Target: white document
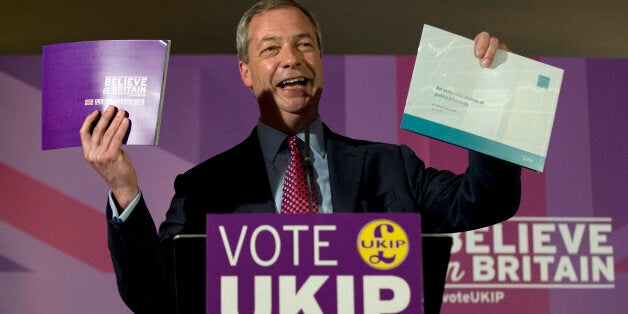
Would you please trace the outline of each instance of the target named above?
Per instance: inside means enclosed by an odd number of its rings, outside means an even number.
[[[482,68],[474,53],[474,41],[425,24],[423,30],[401,125],[405,129],[512,162],[537,171],[543,170],[564,70],[511,53],[499,50],[491,68]]]

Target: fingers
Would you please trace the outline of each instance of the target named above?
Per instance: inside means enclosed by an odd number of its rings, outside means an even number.
[[[475,56],[478,58],[483,58],[489,45],[490,38],[490,34],[486,32],[481,32],[474,38],[475,46]]]
[[[91,146],[92,150],[97,151],[96,148],[100,146],[103,141],[103,137],[109,126],[111,122],[112,117],[116,112],[116,108],[110,105],[102,114],[101,118],[98,121],[92,132],[92,137]]]
[[[499,46],[499,40],[495,37],[491,37],[489,40],[489,46],[486,52],[482,58],[481,61],[482,66],[486,67],[490,67],[494,59],[496,53]]]
[[[113,136],[112,142],[109,146],[109,152],[112,153],[121,150],[122,144],[130,125],[130,121],[126,116],[122,115],[116,115],[116,121],[120,121],[117,129]]]
[[[510,51],[505,45],[500,43],[499,39],[491,36],[488,32],[482,32],[474,38],[475,44],[475,56],[480,59],[480,62],[483,67],[490,67],[495,57],[495,55],[498,49]]]
[[[124,136],[128,127],[128,120],[126,117],[126,112],[120,109],[116,111],[114,107],[109,107],[103,115],[103,117],[95,129],[98,128],[98,135],[100,139],[100,134],[104,129],[104,133],[101,138],[100,143],[96,144],[92,143],[92,147],[97,148],[98,153],[113,153],[115,152],[121,147]],[[126,127],[121,127],[124,121],[127,121]],[[100,122],[104,122],[101,127]],[[113,109],[109,113],[109,109]],[[110,156],[112,154],[105,154]]]
[[[80,136],[85,158],[91,163],[104,156],[114,156],[121,149],[122,143],[130,124],[129,120],[126,117],[126,111],[122,110],[118,110],[114,107],[110,106],[101,115],[99,111],[95,111],[88,115],[82,125],[80,131]]]
[[[100,114],[99,110],[96,110],[87,116],[82,125],[79,132],[80,137],[82,146],[84,150],[91,147],[91,141],[92,129]]]

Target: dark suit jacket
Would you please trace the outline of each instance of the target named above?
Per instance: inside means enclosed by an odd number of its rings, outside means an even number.
[[[520,200],[520,167],[479,153],[469,152],[469,168],[461,175],[429,168],[407,147],[352,139],[334,133],[324,126],[325,143],[328,156],[333,212],[418,212],[422,214],[423,232],[459,232],[483,227],[505,220],[515,214]],[[143,199],[136,207],[134,211],[124,223],[118,224],[111,221],[111,210],[107,210],[110,249],[121,295],[128,306],[136,312],[155,312],[165,308],[163,301],[172,299],[172,272],[170,272],[171,238],[178,233],[205,233],[205,213],[276,213],[256,130],[247,139],[233,148],[202,163],[176,178],[174,196],[158,235]]]

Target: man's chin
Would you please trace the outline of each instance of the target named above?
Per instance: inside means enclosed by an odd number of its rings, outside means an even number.
[[[287,111],[296,113],[305,111],[312,106],[313,102],[312,103],[313,98],[310,96],[306,96],[300,95],[302,96],[288,97],[275,97],[275,104],[281,109]]]

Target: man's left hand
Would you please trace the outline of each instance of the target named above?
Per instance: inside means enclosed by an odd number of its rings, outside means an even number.
[[[498,38],[492,36],[487,32],[481,32],[474,38],[475,44],[475,53],[476,57],[480,59],[480,62],[483,67],[487,68],[491,66],[495,57],[497,49],[505,50],[506,51],[510,51],[506,45],[500,42]]]

